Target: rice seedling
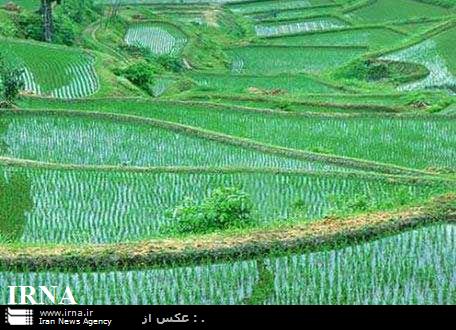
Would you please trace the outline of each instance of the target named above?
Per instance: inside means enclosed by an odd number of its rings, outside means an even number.
[[[456,75],[456,56],[454,52],[451,47],[456,41],[456,28],[454,27],[432,38],[436,44],[438,53],[444,60],[450,71],[453,75]]]
[[[456,287],[454,279],[456,275],[456,247],[455,243],[456,229],[455,225],[439,225],[439,226],[421,229],[369,243],[332,251],[290,256],[269,261],[270,270],[277,275],[274,280],[275,293],[264,303],[279,304],[455,304]]]
[[[301,20],[305,18],[310,16],[325,15],[331,14],[336,11],[339,7],[336,5],[329,5],[322,7],[305,7],[301,9],[287,10],[273,10],[262,12],[250,14],[247,16],[257,22],[266,22],[270,23],[275,22],[277,23],[288,20]]]
[[[256,261],[245,261],[228,264],[162,269],[155,269],[140,271],[130,270],[114,270],[106,272],[80,272],[76,273],[66,272],[0,272],[0,284],[17,285],[30,285],[41,283],[38,285],[59,285],[64,283],[71,287],[76,299],[79,304],[96,305],[115,305],[138,304],[149,305],[178,304],[236,304],[250,296],[256,280],[255,271]],[[2,293],[0,299],[2,303],[7,301],[7,297]],[[51,284],[52,281],[59,284]]]
[[[233,2],[240,3],[238,2],[251,1],[249,0],[94,0],[95,4],[104,4],[102,5],[111,4],[132,5],[158,5],[163,4],[161,5],[174,4],[209,4],[221,4]]]

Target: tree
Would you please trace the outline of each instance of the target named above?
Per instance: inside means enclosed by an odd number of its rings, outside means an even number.
[[[4,106],[8,107],[12,105],[19,94],[21,89],[24,87],[24,82],[22,78],[23,72],[24,70],[9,63],[3,58],[0,53],[0,99],[1,97],[0,105],[2,102]]]
[[[53,11],[53,7],[54,3],[60,4],[62,0],[41,0],[41,6],[40,11],[43,17],[43,28],[44,40],[47,42],[52,42],[53,33],[54,33]]]

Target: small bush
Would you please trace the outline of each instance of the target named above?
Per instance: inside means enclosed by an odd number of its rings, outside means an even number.
[[[19,95],[20,91],[23,87],[24,83],[22,77],[23,70],[11,64],[5,60],[3,55],[0,52],[0,102],[7,106],[11,106],[15,101]]]
[[[123,69],[117,70],[114,72],[118,75],[121,75],[128,79],[131,82],[144,90],[149,91],[151,85],[153,85],[156,73],[156,69],[148,63],[144,61],[140,61],[135,63],[134,63]]]
[[[186,199],[182,204],[178,206],[168,215],[173,224],[173,229],[179,233],[186,234],[190,233],[195,234],[206,233],[233,228],[244,228],[253,225],[253,218],[252,213],[253,205],[248,195],[240,189],[231,187],[223,187],[215,190],[205,199],[199,204],[191,199]]]
[[[176,73],[180,73],[184,70],[184,66],[182,60],[178,57],[170,55],[160,55],[155,58],[155,62],[163,68],[164,70],[169,71]]]

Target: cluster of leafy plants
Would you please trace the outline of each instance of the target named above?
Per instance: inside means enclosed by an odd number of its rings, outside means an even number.
[[[93,0],[66,0],[60,2],[55,8],[53,16],[54,31],[53,38],[53,42],[58,44],[73,45],[77,43],[82,31],[85,26],[96,19],[100,13],[98,7],[94,5]],[[44,41],[43,28],[43,21],[40,6],[40,2],[36,1],[36,10],[27,10],[21,9],[18,11],[9,13],[9,18],[12,23],[7,26],[3,23],[0,27],[0,31],[7,28],[8,36],[35,40],[40,41]]]
[[[188,197],[182,204],[177,206],[173,211],[169,212],[168,216],[173,224],[173,230],[180,234],[195,234],[208,233],[220,230],[224,230],[236,228],[244,228],[252,226],[255,222],[253,214],[253,204],[249,196],[239,188],[235,187],[220,187],[214,191],[200,203],[198,203]]]
[[[172,55],[165,55],[155,56],[149,55],[146,57],[136,61],[123,68],[114,69],[114,74],[127,78],[130,82],[153,96],[152,88],[158,77],[166,73],[177,74],[184,70],[182,61],[179,57]],[[138,49],[136,51],[140,52],[142,50]],[[184,90],[187,89],[184,85]]]
[[[381,200],[376,199],[372,196],[368,194],[354,194],[350,199],[336,197],[335,195],[331,200],[333,204],[333,208],[330,213],[336,216],[343,216],[360,213],[374,212],[379,210],[392,209],[412,204],[416,202],[417,198],[410,193],[408,187],[404,187],[399,190],[394,198],[389,197]]]
[[[0,53],[0,108],[5,107],[10,107],[15,101],[24,85],[23,79],[21,78],[23,71],[23,69],[13,65],[5,59],[5,56]]]

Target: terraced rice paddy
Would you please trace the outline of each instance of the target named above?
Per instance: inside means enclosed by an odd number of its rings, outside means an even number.
[[[449,10],[442,7],[418,1],[408,0],[403,0],[399,1],[393,0],[375,0],[369,5],[361,8],[351,13],[357,18],[364,21],[373,22],[381,22],[398,20],[402,20],[420,17],[423,18],[448,16],[452,13]]]
[[[343,48],[331,46],[319,47],[270,46],[251,46],[228,50],[232,60],[232,72],[236,73],[255,74],[293,74],[305,72],[319,72],[343,65],[347,63],[363,53],[364,49],[356,47],[350,48]]]
[[[383,59],[395,61],[410,62],[423,65],[429,70],[429,74],[426,78],[399,86],[399,90],[421,90],[435,88],[441,88],[456,89],[456,78],[450,70],[444,58],[439,53],[437,47],[436,42],[432,40],[427,40],[404,50],[381,57]]]
[[[334,13],[339,7],[335,4],[334,7],[329,8],[329,5],[322,7],[305,7],[301,9],[286,10],[274,10],[262,12],[254,13],[246,16],[250,18],[257,22],[270,23],[280,23],[293,20],[301,20],[306,17],[320,15],[325,15]]]
[[[454,118],[426,117],[400,117],[365,115],[346,118],[319,116],[304,117],[288,116],[270,114],[266,116],[260,113],[225,109],[207,109],[202,105],[196,106],[177,104],[177,105],[162,103],[142,105],[131,101],[127,104],[123,102],[114,107],[103,105],[103,102],[94,102],[88,109],[101,109],[107,112],[120,112],[170,121],[236,136],[243,137],[269,144],[304,150],[313,150],[333,154],[423,169],[432,167],[455,168],[456,153],[454,132],[456,123]],[[66,104],[69,109],[79,106],[76,104]],[[351,144],[355,139],[358,144]],[[429,139],[430,134],[434,139]]]
[[[396,32],[382,28],[367,28],[365,29],[350,29],[339,31],[328,31],[324,33],[300,34],[299,35],[274,38],[268,39],[268,43],[271,44],[297,46],[323,46],[327,45],[342,46],[362,46],[367,47],[370,49],[379,49],[389,45],[393,45],[404,39],[404,36]]]
[[[0,122],[4,132],[2,138],[4,148],[7,156],[53,163],[130,166],[204,166],[208,164],[213,167],[232,166],[308,169],[336,169],[337,167],[328,164],[295,160],[229,145],[149,125],[132,124],[106,120],[94,120],[90,118],[68,118],[56,116],[12,116],[3,118]],[[31,125],[34,129],[30,130]]]
[[[165,120],[202,128],[235,136],[243,137],[270,144],[305,150],[315,150],[345,156],[371,160],[414,168],[442,167],[455,168],[456,153],[454,132],[456,122],[452,119],[433,118],[381,117],[368,115],[346,118],[316,116],[299,118],[276,115],[265,115],[253,112],[206,109],[202,106],[189,106],[177,105],[165,106],[159,103],[155,105],[140,106],[122,104],[115,108],[109,107],[102,110],[110,112],[123,112]],[[349,142],[354,140],[358,141],[356,145]],[[98,103],[94,103],[94,109],[99,107]],[[433,139],[428,139],[429,135],[433,135]]]
[[[273,25],[259,25],[255,26],[257,36],[262,37],[266,37],[295,34],[318,31],[325,31],[338,28],[345,26],[344,22],[340,20],[332,18],[322,18],[320,19],[313,19],[296,22],[289,23],[285,23]]]
[[[94,65],[94,58],[80,51],[63,47],[52,46],[52,47],[37,43],[18,42],[9,40],[0,40],[0,45],[7,55],[9,59],[24,69],[23,78],[25,86],[24,87],[24,92],[41,96],[48,96],[61,99],[80,98],[92,95],[99,89],[99,80]]]
[[[333,211],[334,206],[345,203],[344,196],[369,196],[373,203],[389,203],[411,196],[415,198],[424,198],[437,191],[444,191],[445,187],[391,183],[386,181],[342,176],[277,174],[260,171],[256,173],[243,172],[225,173],[215,171],[211,173],[161,171],[149,173],[88,171],[81,170],[9,169],[3,167],[2,175],[8,182],[13,174],[26,176],[33,201],[33,206],[26,214],[21,243],[100,243],[134,241],[159,235],[169,229],[172,224],[166,213],[172,210],[187,198],[200,200],[212,190],[221,186],[238,186],[250,194],[257,207],[256,216],[260,224],[266,225],[272,221],[293,222],[293,216],[304,216],[311,219],[318,219]]]
[[[365,244],[327,251],[269,258],[208,265],[145,270],[119,270],[92,272],[4,272],[0,273],[1,284],[8,283],[18,285],[22,283],[65,286],[70,285],[83,304],[243,304],[250,298],[264,272],[272,275],[272,282],[267,283],[271,288],[271,295],[263,300],[263,304],[447,304],[455,304],[456,249],[455,240],[456,229],[454,225],[440,225],[408,232]],[[7,297],[3,291],[0,301],[5,304]],[[259,266],[263,263],[267,266],[264,270]]]
[[[221,4],[233,2],[238,2],[249,1],[247,0],[95,0],[95,4],[116,4],[120,3],[122,5],[159,5],[192,4],[205,4],[210,3],[217,4]]]
[[[229,9],[235,12],[245,14],[245,15],[254,13],[274,11],[281,10],[295,10],[305,8],[310,8],[315,6],[328,5],[335,4],[330,0],[289,0],[281,2],[266,0],[268,1],[255,1],[243,3],[235,3],[228,6]]]
[[[269,89],[280,89],[284,91],[295,93],[328,93],[336,91],[336,88],[318,81],[317,80],[305,75],[294,76],[289,75],[271,76],[266,77],[262,76],[248,75],[238,75],[235,80],[232,79],[232,75],[222,74],[193,74],[191,78],[196,81],[204,88],[222,91],[243,92],[247,91],[252,88]]]
[[[438,54],[443,58],[450,71],[453,75],[456,75],[456,57],[455,53],[449,50],[448,47],[456,42],[456,27],[454,27],[443,32],[432,38],[432,39],[436,44]]]
[[[130,27],[129,28],[125,36],[125,41],[128,45],[144,47],[150,50],[154,54],[158,55],[171,54],[175,54],[182,50],[187,42],[187,38],[184,33],[174,26],[170,24],[156,23],[139,23]]]

